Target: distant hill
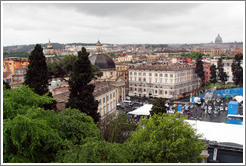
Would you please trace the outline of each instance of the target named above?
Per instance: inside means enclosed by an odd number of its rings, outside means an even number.
[[[8,53],[11,52],[21,52],[30,53],[34,48],[36,44],[32,44],[28,45],[19,45],[9,46],[5,46],[3,47],[3,51]],[[77,45],[75,46],[79,45],[90,46],[97,44],[95,43],[69,43],[65,44],[55,43],[51,43],[54,49],[59,50],[61,50],[65,48],[65,45]],[[41,44],[41,46],[46,48],[48,43],[44,43],[46,44]]]

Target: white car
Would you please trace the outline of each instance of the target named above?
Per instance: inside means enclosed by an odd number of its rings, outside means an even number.
[[[176,113],[172,110],[168,110],[167,113],[169,114],[173,114]]]
[[[220,107],[220,111],[223,111],[224,110],[223,107]]]

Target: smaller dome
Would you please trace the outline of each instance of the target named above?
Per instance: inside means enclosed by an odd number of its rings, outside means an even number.
[[[96,46],[102,46],[102,45],[98,39],[98,43],[97,41]]]
[[[89,60],[90,60],[92,64],[97,66],[101,69],[115,69],[115,64],[113,60],[108,56],[105,54],[94,54],[96,55],[89,56]]]

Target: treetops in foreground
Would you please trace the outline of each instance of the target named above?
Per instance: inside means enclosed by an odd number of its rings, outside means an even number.
[[[4,110],[3,115],[3,163],[10,163],[93,163],[141,163],[190,162],[200,162],[201,158],[200,154],[205,147],[203,143],[199,140],[200,136],[195,134],[195,130],[183,118],[177,119],[177,115],[155,114],[148,119],[142,119],[136,130],[131,132],[128,138],[122,143],[111,142],[106,141],[103,137],[98,126],[94,123],[93,118],[78,110],[67,108],[59,112],[52,110],[45,110],[43,105],[51,103],[55,100],[47,95],[40,96],[26,86],[15,89],[7,89],[3,91],[3,106]]]

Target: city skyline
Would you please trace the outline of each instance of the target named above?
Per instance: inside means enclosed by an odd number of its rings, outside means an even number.
[[[92,3],[83,3],[79,2],[73,3],[68,2],[48,3],[34,3],[30,2],[22,3],[10,3],[2,2],[2,40],[3,46],[32,44],[37,43],[47,43],[49,39],[53,42],[62,43],[95,43],[99,38],[102,43],[119,44],[154,44],[209,43],[214,41],[219,33],[224,42],[242,42],[244,39],[244,26],[245,6],[245,2],[234,2],[198,3],[194,2],[170,3],[165,2],[149,3],[148,2],[132,3],[128,2],[124,3],[117,3],[113,2],[107,3],[96,2]]]

